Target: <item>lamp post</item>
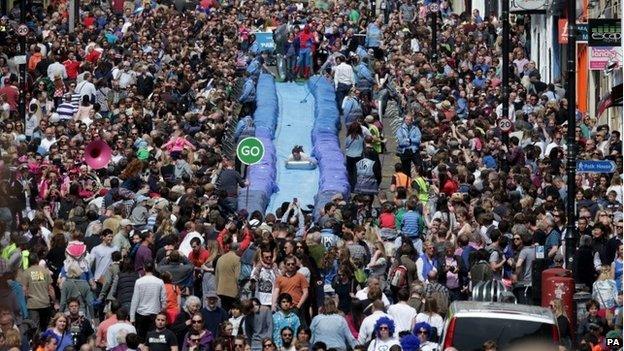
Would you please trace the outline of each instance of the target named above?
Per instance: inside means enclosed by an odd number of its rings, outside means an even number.
[[[501,18],[502,22],[502,93],[502,115],[500,118],[504,119],[509,118],[509,43],[510,39],[509,32],[509,1],[503,0],[502,3],[502,14]]]
[[[26,37],[28,33],[28,28],[25,24],[26,20],[26,15],[27,9],[26,4],[26,0],[20,0],[20,24],[18,28],[19,44],[19,48],[20,52],[24,55],[24,63],[19,67],[21,84],[19,86],[19,101],[18,110],[20,118],[24,120],[26,119],[26,100],[27,78],[27,52]]]
[[[567,186],[566,212],[567,222],[565,239],[566,251],[566,266],[568,269],[572,268],[573,260],[577,237],[576,232],[576,211],[575,204],[576,184],[575,180],[576,176],[576,141],[575,137],[576,121],[576,27],[575,23],[576,19],[576,2],[573,0],[567,0],[568,35],[567,50],[567,93],[568,107],[567,111],[568,115],[567,138],[567,160],[566,164]]]
[[[437,59],[437,36],[438,26],[437,22],[438,18],[439,6],[436,2],[432,2],[429,6],[428,10],[432,18],[432,31],[431,54],[431,60]]]

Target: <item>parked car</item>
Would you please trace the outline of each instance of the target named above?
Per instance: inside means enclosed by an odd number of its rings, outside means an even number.
[[[523,342],[535,340],[558,344],[559,340],[559,332],[555,318],[552,312],[548,309],[536,306],[490,302],[466,301],[456,301],[451,304],[443,332],[440,345],[442,350],[452,346],[461,351],[480,351],[484,342],[494,339],[500,348],[518,342]]]

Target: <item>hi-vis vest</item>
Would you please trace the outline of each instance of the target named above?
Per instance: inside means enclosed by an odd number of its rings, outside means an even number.
[[[396,184],[395,185],[398,189],[398,187],[402,187],[409,190],[411,181],[410,177],[405,174],[401,172],[394,173],[394,176]]]
[[[418,176],[420,177],[415,178],[412,183],[412,187],[413,189],[417,189],[417,194],[418,198],[421,203],[425,204],[428,202],[429,198],[429,185],[427,181],[422,177]],[[413,185],[415,184],[416,186]]]

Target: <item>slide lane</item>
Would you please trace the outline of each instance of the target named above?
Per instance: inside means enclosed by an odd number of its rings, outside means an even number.
[[[277,128],[273,142],[276,150],[276,181],[278,189],[272,196],[266,212],[274,213],[284,202],[291,202],[295,197],[303,209],[307,209],[307,205],[314,205],[319,183],[319,169],[310,170],[300,170],[286,169],[285,162],[291,154],[292,148],[296,145],[302,145],[305,154],[312,155],[312,144],[311,133],[315,120],[314,112],[315,100],[312,94],[308,94],[307,84],[300,85],[296,83],[290,82],[288,83],[276,83],[279,111]],[[300,102],[308,95],[306,103]]]

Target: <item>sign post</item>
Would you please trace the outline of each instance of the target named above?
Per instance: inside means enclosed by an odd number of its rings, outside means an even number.
[[[580,173],[614,173],[616,170],[616,165],[614,161],[608,160],[585,160],[577,162],[577,171]]]
[[[429,5],[428,9],[432,19],[432,31],[431,54],[431,58],[435,60],[437,57],[437,33],[438,27],[437,22],[439,9],[439,5],[435,2],[434,2]]]
[[[26,37],[29,32],[28,26],[24,24],[26,12],[25,5],[21,5],[20,15],[22,23],[18,26],[17,31],[19,37],[20,53],[23,55],[19,55],[20,58],[23,57],[23,61],[17,61],[20,63],[19,68],[21,84],[19,86],[19,111],[20,117],[26,120],[26,116],[27,104],[25,95],[27,86],[27,48]],[[25,4],[26,0],[22,0],[20,4]]]
[[[253,137],[247,137],[239,141],[236,150],[237,158],[244,164],[248,166],[256,164],[261,161],[264,156],[265,150],[264,146],[261,140],[257,138]],[[245,207],[248,208],[249,192],[250,185],[248,184],[246,188],[246,203]]]

